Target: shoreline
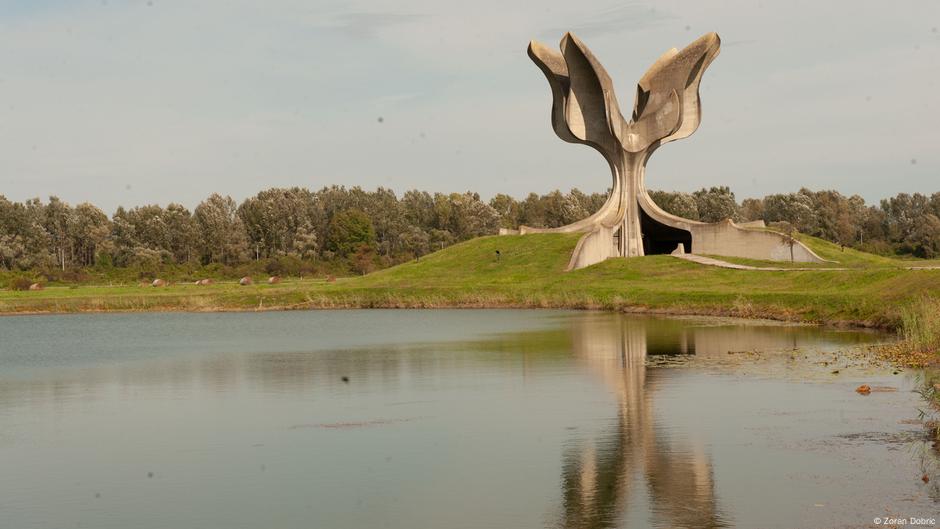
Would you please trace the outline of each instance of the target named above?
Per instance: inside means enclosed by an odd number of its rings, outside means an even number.
[[[599,303],[556,304],[552,303],[501,303],[468,301],[464,303],[404,302],[398,301],[385,303],[370,301],[366,303],[307,303],[250,307],[224,306],[195,308],[179,305],[137,309],[115,308],[81,308],[77,310],[0,310],[0,318],[23,316],[39,316],[97,314],[186,313],[226,313],[337,310],[461,310],[465,309],[560,310],[615,312],[629,314],[668,316],[711,317],[746,320],[752,322],[763,321],[799,325],[887,332],[897,332],[897,327],[858,320],[832,320],[814,321],[793,317],[792,313],[766,311],[743,312],[730,308],[648,307],[641,305],[614,305]]]
[[[756,319],[848,329],[871,329],[893,333],[910,327],[912,314],[924,322],[932,322],[933,301],[940,296],[940,270],[915,271],[879,265],[880,261],[860,261],[843,271],[752,271],[707,266],[666,255],[611,260],[571,272],[563,272],[579,237],[568,234],[536,234],[532,235],[483,237],[454,245],[414,261],[364,275],[325,281],[321,278],[288,279],[272,285],[257,279],[255,285],[241,286],[236,282],[220,281],[209,286],[195,286],[189,281],[156,288],[135,284],[62,284],[40,291],[0,291],[0,316],[161,312],[226,312],[361,309],[540,309],[599,310],[638,314]],[[839,250],[815,240],[818,251],[830,256]],[[932,327],[924,336],[935,334]]]

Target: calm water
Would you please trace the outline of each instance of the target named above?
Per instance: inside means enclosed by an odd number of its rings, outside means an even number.
[[[936,485],[921,483],[920,426],[913,424],[918,404],[913,373],[894,373],[855,354],[832,354],[885,338],[874,334],[716,320],[648,318],[591,312],[463,310],[457,311],[344,311],[222,314],[128,314],[0,318],[0,528],[349,528],[858,527],[884,515],[929,516],[940,511]],[[852,390],[861,383],[898,389],[860,397]]]

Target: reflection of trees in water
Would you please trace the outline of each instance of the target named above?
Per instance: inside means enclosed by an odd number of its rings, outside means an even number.
[[[569,448],[564,455],[562,477],[564,513],[560,522],[561,527],[579,529],[617,527],[629,509],[636,484],[645,483],[650,502],[650,513],[657,526],[700,528],[727,527],[728,523],[718,509],[711,462],[704,450],[670,438],[665,430],[656,426],[652,405],[657,379],[655,370],[648,371],[644,365],[648,344],[649,321],[619,317],[580,318],[573,322],[572,336],[574,352],[598,374],[619,399],[618,414],[611,427],[597,441]]]
[[[46,400],[67,401],[79,395],[86,399],[105,398],[112,384],[127,389],[176,387],[207,388],[216,391],[228,391],[247,384],[268,391],[288,392],[309,391],[311,387],[338,385],[344,375],[362,384],[380,384],[385,388],[400,387],[403,379],[415,383],[428,379],[445,367],[456,368],[500,362],[512,365],[516,357],[495,355],[491,353],[534,353],[538,361],[567,358],[570,337],[564,328],[554,328],[502,334],[472,340],[419,343],[394,346],[378,346],[347,349],[312,350],[308,352],[199,353],[198,347],[139,362],[105,364],[43,372],[43,376],[6,379],[0,383],[0,406],[15,401],[41,402]],[[824,331],[817,328],[728,324],[702,325],[693,320],[636,317],[613,314],[585,313],[570,317],[577,353],[583,356],[590,354],[594,365],[621,358],[621,351],[628,350],[626,339],[642,341],[645,354],[690,353],[698,356],[723,355],[728,351],[783,349],[829,341],[835,343],[864,343],[879,339],[878,334]],[[637,327],[645,332],[627,333],[620,331],[620,325]],[[454,351],[479,352],[477,356],[453,355]],[[643,387],[638,383],[619,387],[621,391]],[[618,374],[620,367],[607,369]]]

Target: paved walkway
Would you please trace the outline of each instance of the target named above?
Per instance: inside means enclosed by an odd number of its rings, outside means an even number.
[[[700,264],[710,266],[740,270],[763,271],[844,271],[849,269],[844,267],[761,267],[737,264],[708,257],[692,254],[673,254],[675,257]]]
[[[673,254],[673,256],[682,259],[704,265],[732,269],[758,271],[841,271],[850,270],[850,268],[842,267],[761,267],[737,264],[709,257],[692,254]],[[940,270],[940,266],[908,266],[902,268],[909,270]]]

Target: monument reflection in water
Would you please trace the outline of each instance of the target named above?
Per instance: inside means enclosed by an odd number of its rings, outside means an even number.
[[[726,362],[730,354],[751,351],[783,351],[800,347],[868,342],[877,336],[853,332],[842,333],[797,326],[709,324],[673,319],[641,318],[620,315],[598,314],[571,320],[570,335],[573,352],[619,400],[618,413],[601,434],[566,448],[562,475],[563,513],[557,525],[568,528],[591,528],[618,527],[630,516],[630,505],[645,503],[645,513],[635,513],[641,520],[649,514],[657,527],[684,527],[707,528],[732,526],[731,516],[722,511],[717,495],[711,458],[705,444],[673,433],[654,409],[659,386],[672,370],[667,368],[647,367],[647,358],[654,355],[667,359],[689,355]]]
[[[718,508],[711,463],[704,447],[672,440],[666,431],[657,427],[653,409],[657,380],[657,369],[648,370],[645,365],[648,354],[694,354],[697,334],[714,345],[734,345],[735,331],[717,328],[690,329],[675,322],[617,317],[599,317],[573,320],[571,335],[573,350],[619,398],[618,416],[609,429],[592,443],[584,443],[565,451],[562,477],[564,512],[560,526],[571,528],[616,527],[625,516],[632,494],[647,494],[652,512],[660,525],[674,527],[724,527],[728,525]],[[636,490],[645,482],[646,490]]]

